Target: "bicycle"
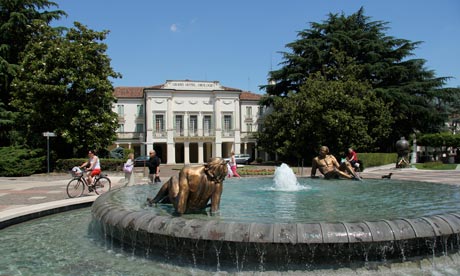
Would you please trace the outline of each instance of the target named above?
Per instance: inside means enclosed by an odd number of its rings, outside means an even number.
[[[100,174],[95,176],[93,180],[94,185],[89,185],[85,175],[78,167],[74,167],[70,172],[73,178],[68,183],[66,190],[69,197],[70,198],[80,197],[83,193],[85,189],[85,185],[87,188],[89,193],[94,191],[98,195],[102,194],[111,190],[111,180],[104,174]]]

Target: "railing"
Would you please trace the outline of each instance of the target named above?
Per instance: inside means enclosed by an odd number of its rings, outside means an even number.
[[[202,136],[207,137],[211,137],[215,136],[215,130],[213,129],[205,129],[203,130],[199,130],[199,134],[201,131],[202,135]]]
[[[224,130],[226,129],[222,130],[222,137],[234,137],[235,135],[234,130]]]
[[[211,137],[215,136],[215,132],[214,129],[205,130],[201,129],[193,129],[195,130],[190,129],[186,130],[185,129],[182,129],[178,130],[174,130],[174,137]]]
[[[245,116],[244,122],[249,123],[249,122],[253,122],[254,120],[252,116]]]
[[[191,130],[193,129],[189,129],[188,132],[188,136],[193,137],[197,137],[198,135],[198,131],[195,129]]]
[[[153,131],[153,137],[160,138],[166,138],[167,136],[167,132],[163,130],[164,131]]]
[[[189,130],[182,129],[180,130],[174,130],[173,134],[175,138],[176,137],[212,137],[216,136],[215,131],[214,129],[205,130],[201,129],[195,130]],[[253,132],[241,132],[241,138],[248,138],[252,139],[256,137],[255,136],[257,132],[255,131],[251,131]],[[166,138],[167,136],[167,131],[153,131],[153,137],[162,138]],[[233,130],[222,130],[222,137],[226,137],[226,138],[235,136],[235,131]],[[120,139],[120,134],[119,137]]]
[[[120,139],[139,139],[142,132],[117,132],[117,138]]]
[[[251,132],[241,132],[241,139],[247,138],[248,139],[255,139],[256,137],[257,132],[253,131]]]

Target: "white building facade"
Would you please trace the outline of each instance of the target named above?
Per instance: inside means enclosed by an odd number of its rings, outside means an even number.
[[[117,87],[114,94],[118,101],[112,109],[119,114],[119,127],[117,133],[117,140],[113,147],[133,148],[136,156],[145,155],[150,149],[155,149],[163,164],[180,164],[203,163],[212,157],[229,157],[232,150],[237,154],[242,153],[250,154],[253,159],[265,156],[257,151],[255,134],[261,126],[264,108],[259,105],[260,95],[233,88],[223,86],[217,81],[170,80],[163,84],[151,87]]]

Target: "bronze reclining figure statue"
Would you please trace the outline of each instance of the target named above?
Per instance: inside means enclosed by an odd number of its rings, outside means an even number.
[[[172,203],[178,215],[179,214],[202,211],[207,207],[211,206],[211,214],[216,213],[219,209],[221,196],[223,189],[223,182],[228,173],[227,166],[227,162],[219,158],[212,158],[206,164],[198,166],[185,166],[179,173],[179,177],[173,176],[163,184],[157,194],[153,199],[147,198],[148,204],[167,203]],[[209,200],[212,202],[208,205]]]

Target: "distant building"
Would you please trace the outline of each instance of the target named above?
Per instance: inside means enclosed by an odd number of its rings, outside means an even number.
[[[263,107],[259,105],[260,95],[233,88],[223,86],[217,81],[168,80],[165,84],[149,87],[116,87],[114,94],[118,101],[112,109],[118,114],[118,122],[117,139],[113,147],[133,148],[136,156],[144,155],[153,148],[164,164],[191,163],[204,163],[211,157],[228,157],[233,149],[237,153],[249,153],[253,159],[264,156],[256,150],[256,142],[254,134],[259,130],[264,111]]]

